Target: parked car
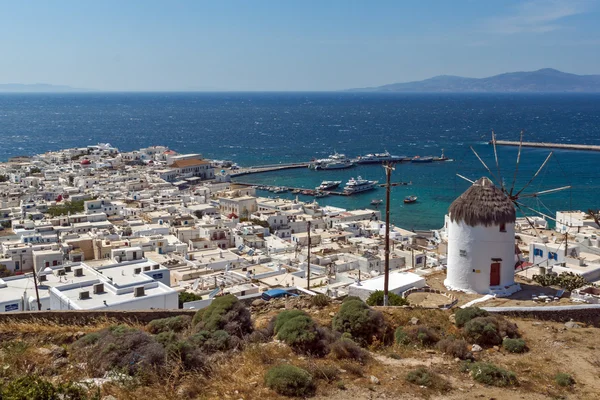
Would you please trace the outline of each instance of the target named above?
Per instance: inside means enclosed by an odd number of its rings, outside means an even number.
[[[261,298],[266,301],[268,301],[274,298],[291,297],[296,297],[299,295],[292,293],[288,292],[287,290],[281,289],[272,289],[262,293]]]

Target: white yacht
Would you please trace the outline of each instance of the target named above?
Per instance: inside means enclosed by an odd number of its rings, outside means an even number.
[[[337,188],[342,182],[343,181],[323,181],[319,186],[315,188],[318,191],[329,190]]]
[[[387,151],[383,153],[368,154],[364,156],[358,156],[355,160],[356,164],[361,164],[380,163],[388,161],[395,162],[400,162],[403,157],[392,155]]]
[[[348,168],[354,166],[354,162],[343,154],[336,153],[327,157],[329,158],[316,160],[311,163],[309,167],[318,170],[343,169]]]
[[[356,179],[352,178],[349,180],[344,188],[344,193],[348,194],[352,194],[374,189],[376,184],[379,182],[375,181],[365,180],[360,176]]]

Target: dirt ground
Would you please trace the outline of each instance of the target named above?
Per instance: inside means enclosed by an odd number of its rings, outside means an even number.
[[[543,294],[549,296],[555,296],[559,290],[551,287],[542,287],[534,282],[530,282],[520,277],[516,277],[516,281],[520,284],[522,290],[506,298],[496,298],[476,304],[480,307],[498,307],[521,306],[546,306],[569,305],[578,305],[583,303],[572,302],[568,297],[562,297],[559,301],[541,302],[532,300],[532,295],[538,295]],[[446,276],[445,272],[442,271],[426,276],[427,284],[431,287],[448,293],[448,291],[443,282]],[[459,299],[457,306],[463,305],[473,300],[483,297],[482,295],[457,292],[454,291],[451,293]]]

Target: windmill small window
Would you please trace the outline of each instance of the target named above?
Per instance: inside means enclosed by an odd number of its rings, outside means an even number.
[[[501,232],[506,232],[506,224],[502,223],[501,225],[500,223],[499,230]]]

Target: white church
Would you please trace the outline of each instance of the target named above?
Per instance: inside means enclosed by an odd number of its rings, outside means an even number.
[[[515,230],[516,213],[513,203],[489,178],[483,177],[476,182],[451,204],[446,221],[446,231],[448,240],[447,275],[444,285],[451,290],[482,294],[494,294],[500,297],[508,296],[520,290],[520,285],[514,282],[516,260],[515,249]]]

